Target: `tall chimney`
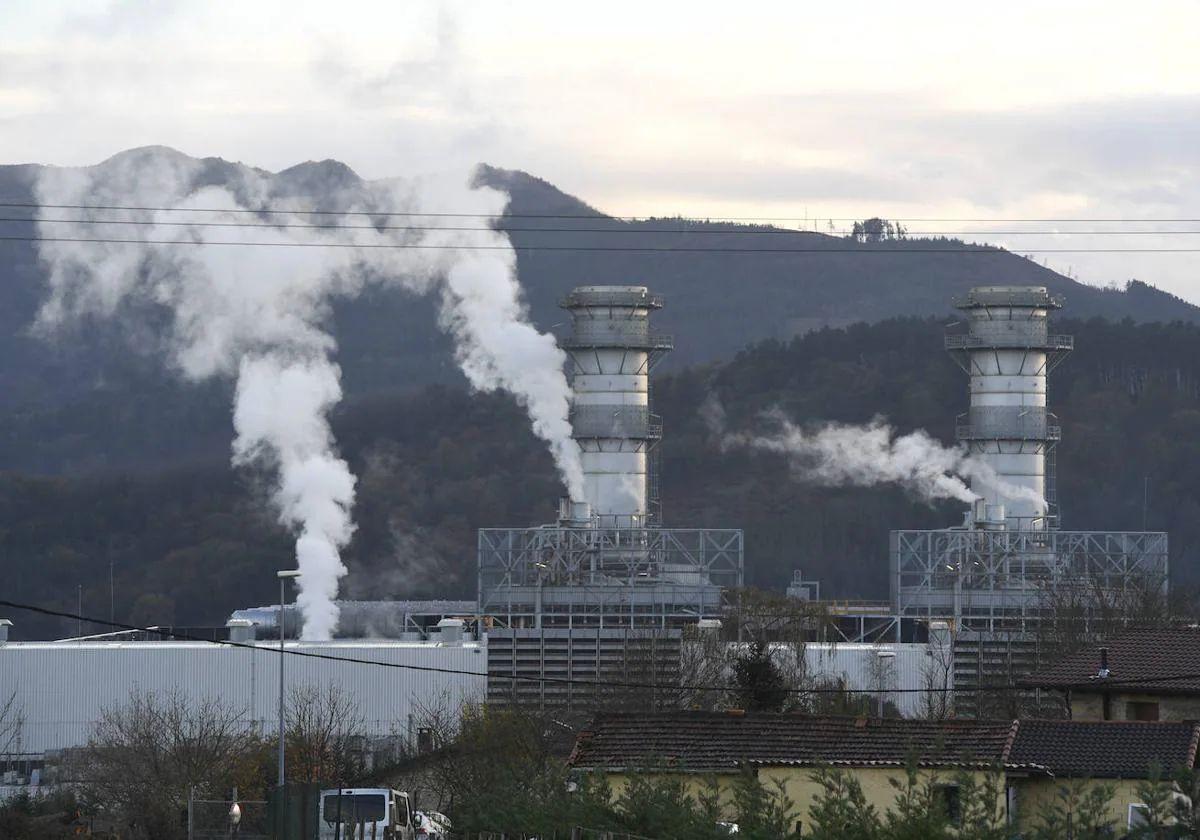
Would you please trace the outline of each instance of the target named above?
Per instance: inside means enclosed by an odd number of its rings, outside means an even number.
[[[12,620],[4,619],[0,619],[0,644],[7,643],[9,635],[9,629],[13,624]]]
[[[661,437],[661,421],[651,413],[649,374],[656,359],[673,347],[670,339],[650,332],[650,312],[662,308],[662,301],[643,286],[583,286],[575,289],[559,304],[572,315],[573,335],[561,343],[570,356],[573,397],[571,416],[574,437],[581,447],[586,497],[592,511],[603,525],[611,527],[641,527],[656,516],[656,491],[649,479],[651,450]]]
[[[1047,374],[1073,347],[1073,337],[1049,333],[1049,313],[1063,305],[1042,286],[989,286],[973,288],[956,306],[968,319],[968,333],[946,335],[946,346],[969,377],[970,409],[957,426],[957,437],[996,472],[998,483],[972,479],[971,489],[985,499],[988,506],[1003,506],[1011,528],[1038,529],[1055,526],[1055,491],[1053,471],[1053,451],[1062,431],[1047,408]],[[1002,491],[1004,485],[1033,492],[1016,495]],[[1045,500],[1045,508],[1029,495]]]

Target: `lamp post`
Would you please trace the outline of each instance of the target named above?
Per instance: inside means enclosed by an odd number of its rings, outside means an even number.
[[[299,578],[302,573],[298,570],[281,570],[276,572],[280,583],[279,626],[279,707],[278,730],[278,786],[282,789],[285,783],[285,754],[284,741],[285,719],[284,640],[285,636],[284,627],[285,583],[287,579]]]
[[[876,652],[879,680],[879,691],[877,705],[877,713],[879,718],[883,720],[885,708],[885,694],[887,687],[889,666],[896,656],[895,650],[879,650]]]

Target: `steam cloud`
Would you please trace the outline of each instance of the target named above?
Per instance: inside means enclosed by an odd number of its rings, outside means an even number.
[[[528,411],[535,433],[548,443],[569,495],[582,499],[582,469],[568,421],[570,390],[562,369],[566,358],[551,335],[539,332],[529,323],[515,274],[515,257],[506,237],[480,223],[481,231],[398,231],[378,229],[397,220],[382,214],[446,209],[493,218],[501,214],[508,198],[496,190],[470,187],[466,177],[377,182],[320,191],[319,206],[288,196],[285,203],[297,210],[336,211],[316,217],[322,225],[358,225],[356,230],[283,227],[314,224],[312,216],[289,213],[253,214],[239,211],[282,203],[268,174],[240,166],[223,186],[204,186],[209,165],[167,149],[149,148],[123,154],[90,169],[45,169],[37,182],[39,255],[48,270],[49,294],[34,325],[48,335],[69,321],[89,316],[121,317],[155,308],[167,314],[166,353],[170,364],[188,380],[235,376],[233,464],[265,466],[276,478],[273,500],[282,522],[295,532],[304,638],[329,639],[337,625],[337,584],[346,571],[339,554],[353,535],[354,476],[337,451],[327,416],[341,398],[340,369],[332,359],[336,343],[324,327],[332,299],[353,297],[372,284],[440,294],[440,323],[455,339],[457,360],[475,389],[510,391]],[[103,205],[148,208],[134,211],[60,210],[45,205]],[[214,243],[246,242],[304,246],[355,245],[367,247],[240,247]],[[116,219],[144,222],[136,227],[85,222]],[[133,243],[60,241],[99,238],[139,240]],[[213,222],[266,225],[255,227],[212,227]],[[499,250],[462,250],[466,246],[499,246]]]
[[[710,429],[724,448],[747,448],[780,454],[788,458],[792,469],[805,480],[830,486],[896,484],[926,501],[949,499],[970,503],[980,497],[967,486],[966,480],[973,479],[996,488],[999,494],[1011,500],[1031,500],[1041,512],[1045,510],[1045,500],[1032,490],[1003,481],[987,463],[971,455],[963,446],[945,447],[921,429],[901,436],[880,417],[865,425],[825,424],[811,432],[803,430],[777,408],[763,413],[763,431],[728,431],[723,407],[712,397],[702,409]]]

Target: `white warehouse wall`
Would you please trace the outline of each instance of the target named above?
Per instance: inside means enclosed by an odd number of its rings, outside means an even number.
[[[29,754],[84,745],[103,710],[124,705],[134,690],[163,694],[179,689],[192,699],[217,698],[243,712],[248,726],[256,724],[271,732],[277,725],[279,667],[278,643],[258,642],[254,649],[196,642],[16,642],[0,645],[0,698],[14,691],[25,718],[20,750]],[[486,646],[476,643],[452,644],[379,640],[286,643],[286,649],[381,662],[465,671],[469,674],[450,674],[287,656],[284,677],[288,687],[337,685],[355,699],[369,735],[406,734],[425,708],[481,701],[486,697]]]
[[[771,658],[789,679],[801,678],[803,687],[818,684],[839,685],[845,690],[876,698],[882,693],[885,700],[895,705],[903,717],[923,717],[944,693],[928,691],[931,686],[953,687],[952,648],[945,645],[918,643],[806,643],[772,643],[769,647]],[[723,651],[725,682],[732,678],[732,659],[747,645],[731,641]],[[685,655],[695,663],[704,658],[704,642]],[[803,652],[803,666],[797,669],[796,654],[800,648]]]

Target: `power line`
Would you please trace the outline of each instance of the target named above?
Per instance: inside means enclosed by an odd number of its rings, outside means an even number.
[[[277,647],[274,643],[254,644],[206,638],[171,630],[133,625],[1,599],[0,606],[32,612],[50,617],[66,619],[129,631],[163,635],[186,641],[359,665],[366,665],[416,671],[554,684],[646,689],[727,692],[735,689],[729,686],[650,683],[604,679],[594,680],[566,677],[539,676],[510,673],[492,674],[471,670],[386,662]],[[938,687],[920,688],[862,689],[856,692],[850,689],[821,687],[779,689],[792,694],[817,694],[876,693],[895,694],[918,693],[951,693],[966,694],[996,691],[1027,691],[1031,689],[1010,685],[989,685],[969,688]],[[1120,680],[1110,678],[1096,683],[1105,687],[1148,684],[1200,679],[1200,673],[1185,674]]]
[[[694,247],[636,246],[464,245],[407,243],[280,242],[221,240],[160,240],[90,237],[0,236],[1,241],[49,242],[150,245],[269,247],[340,248],[375,250],[420,250],[553,252],[697,253],[754,254],[834,254],[841,253],[890,255],[925,254],[1022,255],[1035,254],[1124,253],[1200,253],[1200,248],[1021,248],[1014,252],[997,246],[953,247],[940,248],[920,247],[882,248],[870,247],[773,248],[753,247]]]
[[[504,223],[506,217],[495,217],[495,227],[472,226],[343,224],[339,223],[308,223],[181,221],[134,219],[73,219],[22,217],[0,217],[2,223],[70,224],[81,225],[121,225],[163,227],[196,227],[319,230],[351,230],[425,232],[535,233],[592,233],[625,235],[648,234],[743,235],[779,235],[788,236],[807,235],[834,236],[818,231],[804,229],[748,227],[729,228],[555,227],[513,227]],[[904,237],[957,236],[1110,236],[1143,235],[1151,236],[1200,235],[1199,230],[932,230],[928,231],[905,231]],[[899,238],[887,241],[905,241]]]
[[[199,213],[277,214],[388,217],[475,218],[497,218],[497,214],[451,212],[318,210],[274,207],[244,208],[211,208],[85,204],[44,204],[25,202],[0,202],[0,207],[99,210],[150,211]],[[886,220],[894,222],[1045,223],[1200,223],[1200,218],[1137,218],[1133,217],[1105,218],[934,217],[893,217]],[[635,221],[648,221],[672,219],[702,222],[727,221],[801,221],[801,216],[689,216],[683,215],[649,216],[605,214],[597,211],[592,213],[561,214],[548,214],[503,213],[504,218],[569,219]],[[834,221],[859,222],[876,216],[869,214],[864,216],[850,217],[815,216],[806,221]]]

